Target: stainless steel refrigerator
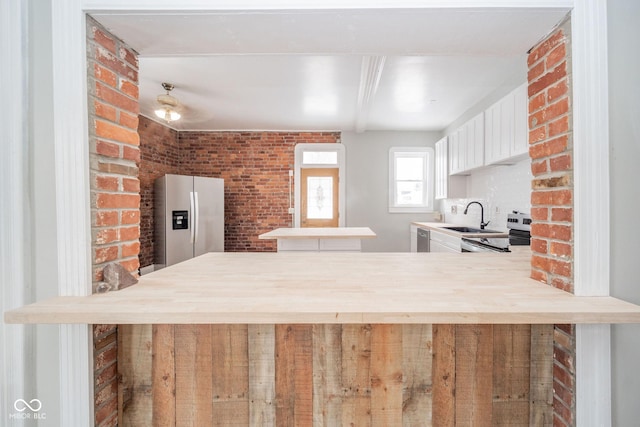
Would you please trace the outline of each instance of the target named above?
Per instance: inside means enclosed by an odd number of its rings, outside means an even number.
[[[154,186],[155,248],[155,269],[163,268],[208,252],[224,252],[224,179],[214,178],[168,174],[155,180]]]

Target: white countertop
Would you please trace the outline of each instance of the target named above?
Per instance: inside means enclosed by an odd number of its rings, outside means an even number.
[[[459,237],[474,237],[495,238],[508,237],[508,232],[499,231],[495,233],[485,233],[487,232],[480,233],[460,232],[448,229],[443,227],[467,227],[464,225],[439,222],[412,222],[412,224],[417,226],[421,228],[425,228],[438,231],[444,233],[454,236]]]
[[[357,238],[373,238],[377,235],[368,227],[303,227],[299,228],[279,228],[263,234],[259,235],[259,239],[312,239]]]
[[[5,321],[9,323],[168,324],[387,323],[511,324],[570,323],[640,323],[640,307],[611,297],[579,297],[530,279],[530,250],[519,250],[511,253],[448,254],[444,253],[210,253],[143,276],[138,284],[122,290],[82,297],[58,297],[6,312]]]

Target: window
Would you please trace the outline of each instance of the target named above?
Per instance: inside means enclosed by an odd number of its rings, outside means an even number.
[[[396,213],[407,212],[429,212],[433,210],[433,149],[420,147],[395,147],[390,149],[389,156],[389,212]]]
[[[338,165],[338,151],[303,151],[303,157],[302,161],[303,165]]]

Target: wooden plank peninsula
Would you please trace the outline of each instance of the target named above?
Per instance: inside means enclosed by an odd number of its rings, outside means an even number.
[[[529,250],[519,250],[509,254],[357,253],[313,252],[259,253],[211,253],[143,276],[138,284],[123,290],[85,297],[57,297],[4,313],[6,323],[109,323],[118,324],[118,368],[121,425],[150,426],[206,425],[279,426],[387,426],[550,425],[553,415],[554,323],[597,323],[640,322],[640,307],[610,297],[577,297],[530,279]]]
[[[408,323],[497,324],[608,323],[640,322],[640,307],[611,297],[579,297],[529,279],[529,252],[525,250],[506,254],[362,253],[303,252],[297,253],[210,253],[143,276],[137,285],[119,291],[82,297],[58,297],[6,312],[5,321],[12,323],[109,323],[128,324],[251,323],[256,324],[295,323],[376,323],[399,324]]]
[[[263,240],[276,239],[277,243],[278,252],[289,251],[322,251],[359,252],[361,249],[361,239],[370,238],[375,238],[376,234],[368,227],[304,227],[300,228],[279,228],[263,234],[259,235],[259,239]]]

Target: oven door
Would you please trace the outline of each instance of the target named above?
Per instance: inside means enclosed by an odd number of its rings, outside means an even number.
[[[470,252],[498,252],[500,253],[509,252],[508,248],[504,248],[492,247],[485,244],[482,244],[473,240],[469,238],[461,238],[461,251],[469,253]]]

